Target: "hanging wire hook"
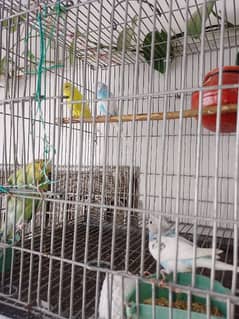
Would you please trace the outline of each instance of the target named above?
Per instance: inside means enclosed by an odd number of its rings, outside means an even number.
[[[117,24],[114,18],[113,23],[113,30],[117,30]]]
[[[117,27],[119,24],[116,20],[115,18],[113,21],[113,30],[117,30]],[[152,9],[153,11],[154,7],[150,2],[146,0],[142,0],[142,3],[148,4],[151,9]],[[161,12],[158,8],[156,8],[156,12],[159,17],[161,17],[162,13]],[[121,0],[123,1],[120,1],[115,5],[114,9],[116,9],[116,7],[123,3],[124,1],[125,3],[125,0]],[[128,0],[131,1],[137,1],[139,4],[139,0]]]

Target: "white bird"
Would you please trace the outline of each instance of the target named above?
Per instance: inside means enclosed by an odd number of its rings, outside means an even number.
[[[162,231],[160,246],[160,264],[164,269],[165,272],[169,274],[175,270],[175,263],[177,244],[178,240],[177,261],[177,272],[191,272],[193,264],[193,243],[180,236],[176,237],[174,230],[173,232],[163,233]],[[212,248],[201,248],[197,247],[196,252],[196,268],[206,268],[211,269],[212,265]],[[158,252],[157,225],[151,221],[149,224],[149,250],[154,259],[158,261]],[[233,271],[233,265],[228,264],[224,262],[217,260],[220,258],[219,253],[220,255],[223,251],[219,249],[216,249],[216,253],[215,270],[224,271]],[[236,271],[239,272],[239,266]]]
[[[100,296],[99,309],[99,319],[106,319],[110,318],[115,319],[122,319],[121,313],[122,309],[122,305],[125,305],[129,297],[135,288],[135,280],[131,278],[125,277],[123,276],[127,273],[122,272],[118,272],[118,274],[114,275],[110,274],[106,276],[103,283]],[[111,317],[109,311],[109,305],[111,308]],[[124,285],[124,291],[122,294],[122,288]],[[122,287],[122,278],[124,284]],[[111,285],[112,281],[113,276],[113,285]],[[123,300],[121,299],[123,295]]]

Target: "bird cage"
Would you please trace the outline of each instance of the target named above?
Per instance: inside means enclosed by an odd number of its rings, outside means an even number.
[[[100,0],[68,1],[0,0],[0,141],[0,314],[15,318],[149,319],[211,318],[239,319],[238,276],[238,241],[239,125],[237,119],[239,72],[238,33],[239,2],[234,0]]]

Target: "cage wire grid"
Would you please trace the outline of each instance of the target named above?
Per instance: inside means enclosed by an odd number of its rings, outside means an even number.
[[[5,236],[1,238],[2,263],[0,293],[0,313],[21,317],[84,318],[97,318],[102,286],[106,275],[124,271],[124,278],[133,277],[139,292],[139,280],[150,283],[154,294],[156,289],[146,276],[146,271],[159,277],[159,261],[155,261],[149,250],[148,233],[148,220],[152,219],[163,227],[163,217],[170,219],[169,233],[175,229],[177,241],[179,234],[192,242],[194,264],[197,246],[213,249],[213,263],[216,263],[216,249],[222,249],[221,260],[234,266],[234,271],[221,271],[192,268],[192,278],[201,273],[210,279],[211,289],[215,279],[230,290],[230,295],[220,294],[227,307],[226,318],[239,318],[238,304],[238,278],[236,269],[238,252],[238,184],[239,124],[234,133],[220,134],[218,125],[215,134],[202,126],[202,99],[199,105],[198,121],[192,117],[186,118],[183,112],[191,109],[191,98],[194,91],[206,92],[203,82],[206,73],[215,68],[234,64],[238,45],[238,1],[155,0],[141,1],[126,0],[46,1],[18,1],[0,0],[0,119],[1,123],[0,172],[1,185],[9,185],[9,177],[14,175],[16,182],[20,168],[27,175],[27,165],[44,157],[51,161],[50,185],[41,192],[34,188],[10,189],[14,194],[14,199],[9,199],[9,194],[1,196],[1,230],[11,213],[17,220],[17,211],[27,212],[27,205],[31,203],[31,217],[20,230],[20,239],[10,245]],[[92,119],[75,119],[67,104],[63,90],[64,82],[69,82],[81,91],[82,99],[79,103],[89,103]],[[155,29],[166,32],[168,36],[160,43],[165,50],[163,59],[155,60],[156,51],[152,50],[147,64],[143,52],[143,42],[148,33]],[[104,100],[108,107],[116,104],[119,116],[114,124],[112,117],[98,117],[97,81],[105,83],[113,94]],[[202,32],[197,38],[185,34],[187,23],[196,11],[202,18]],[[221,96],[223,87],[238,89],[238,84],[222,85],[222,72],[219,71],[219,85],[215,88]],[[189,288],[176,283],[175,271],[172,286],[179,287],[189,294],[195,292],[194,280]],[[202,290],[201,294],[208,300],[215,297],[213,291]],[[154,69],[154,61],[164,63],[163,72]],[[214,12],[207,17],[206,6],[213,4]],[[41,21],[44,33],[45,55],[40,33]],[[9,248],[11,252],[10,267],[5,264]],[[151,120],[154,113],[161,113],[161,120]],[[207,318],[210,318],[210,302],[206,303]],[[157,44],[157,39],[152,36],[149,47]],[[176,318],[170,306],[168,318]],[[118,318],[123,318],[123,302]],[[194,315],[190,307],[185,316]],[[151,313],[156,319],[155,304]],[[218,102],[217,113],[223,108]],[[135,34],[127,41],[130,31]],[[37,183],[35,172],[32,184]],[[119,50],[119,36],[123,42]],[[171,288],[169,298],[174,299]],[[178,119],[170,120],[177,113]],[[143,114],[143,121],[136,117]],[[136,22],[132,31],[134,18]]]

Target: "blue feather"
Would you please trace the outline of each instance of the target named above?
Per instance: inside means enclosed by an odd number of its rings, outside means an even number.
[[[98,88],[97,93],[97,99],[101,99],[103,100],[108,98],[109,97],[109,93],[106,85],[102,83],[101,84]],[[107,115],[107,109],[105,103],[104,103],[100,101],[97,104],[98,110],[101,115]]]
[[[157,234],[155,234],[151,232],[149,232],[149,241],[157,240]]]
[[[105,99],[109,97],[109,92],[106,85],[102,84],[100,88],[98,89],[97,94],[97,98],[100,99]]]
[[[100,102],[98,102],[98,107],[100,114],[107,115],[107,113],[106,108],[104,103]]]

